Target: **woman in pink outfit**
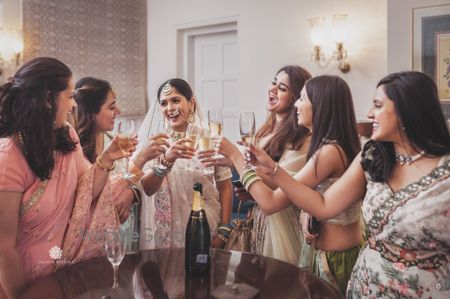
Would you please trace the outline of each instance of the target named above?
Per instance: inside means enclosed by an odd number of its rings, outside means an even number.
[[[117,214],[112,203],[108,181],[109,172],[114,168],[114,161],[125,156],[130,156],[134,148],[125,154],[120,150],[116,138],[92,165],[85,159],[75,130],[66,123],[67,115],[75,105],[73,97],[74,84],[71,71],[66,65],[54,58],[40,57],[26,62],[4,85],[0,86],[0,297],[16,298],[31,281],[48,274],[64,265],[102,254],[104,229],[118,225]]]

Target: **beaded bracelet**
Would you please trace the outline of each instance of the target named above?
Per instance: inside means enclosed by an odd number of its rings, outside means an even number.
[[[160,163],[167,168],[171,168],[173,166],[175,162],[170,162],[166,160],[164,154],[161,154],[160,157]]]
[[[100,169],[104,171],[109,172],[115,169],[116,166],[114,161],[113,164],[113,165],[109,167],[106,166],[103,161],[102,161],[100,156],[98,156],[96,160],[96,164]]]

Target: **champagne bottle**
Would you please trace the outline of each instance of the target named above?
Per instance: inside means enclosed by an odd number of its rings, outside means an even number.
[[[185,240],[185,263],[186,273],[199,274],[205,274],[209,272],[210,266],[210,256],[209,252],[211,241],[210,229],[209,227],[204,208],[204,200],[202,196],[202,184],[196,182],[193,187],[194,191],[192,206],[192,208],[186,229]]]

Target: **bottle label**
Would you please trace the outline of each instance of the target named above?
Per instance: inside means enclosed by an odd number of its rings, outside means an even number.
[[[196,263],[202,264],[206,264],[208,259],[208,255],[206,254],[198,254],[196,258]]]

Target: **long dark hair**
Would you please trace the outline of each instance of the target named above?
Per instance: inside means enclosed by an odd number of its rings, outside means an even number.
[[[109,92],[113,92],[111,85],[108,81],[90,77],[84,77],[77,81],[75,88],[74,97],[76,101],[78,113],[77,114],[77,132],[79,136],[81,145],[84,153],[90,162],[94,163],[96,159],[96,124],[94,119],[95,115],[99,113],[102,106],[106,101]]]
[[[53,150],[59,150],[66,154],[76,149],[76,142],[69,136],[69,127],[67,126],[54,130],[53,126],[58,108],[57,99],[61,91],[67,89],[72,72],[65,64],[55,58],[39,57],[25,62],[9,80],[0,87],[0,137],[10,137],[19,132],[23,138],[25,157],[32,171],[42,180],[49,179],[55,163],[53,154]]]
[[[312,78],[305,83],[306,93],[312,105],[312,122],[313,130],[310,147],[308,152],[307,159],[311,158],[323,145],[335,141],[341,147],[345,154],[348,162],[353,160],[361,148],[356,127],[356,120],[352,98],[351,91],[347,83],[341,78],[337,76],[322,75]]]
[[[438,93],[436,85],[432,79],[424,73],[412,71],[408,71],[389,74],[378,82],[377,87],[382,87],[386,95],[394,104],[395,110],[400,121],[399,125],[403,128],[412,147],[418,152],[424,150],[426,156],[433,157],[437,157],[442,156],[450,152],[450,136],[439,100]],[[372,180],[380,182],[387,181],[395,165],[395,152],[393,142],[386,142],[370,141],[364,146],[362,165],[364,170],[368,171]]]
[[[294,107],[296,101],[300,96],[301,91],[306,81],[312,77],[310,73],[302,67],[294,65],[288,65],[279,69],[276,74],[284,72],[289,76],[292,98],[289,108],[289,113],[281,123],[276,127],[276,112],[271,112],[265,123],[261,127],[256,134],[257,141],[262,137],[275,133],[265,145],[263,149],[276,161],[278,161],[287,147],[292,150],[298,150],[303,144],[308,131],[305,127],[298,125],[297,115],[297,111]]]

